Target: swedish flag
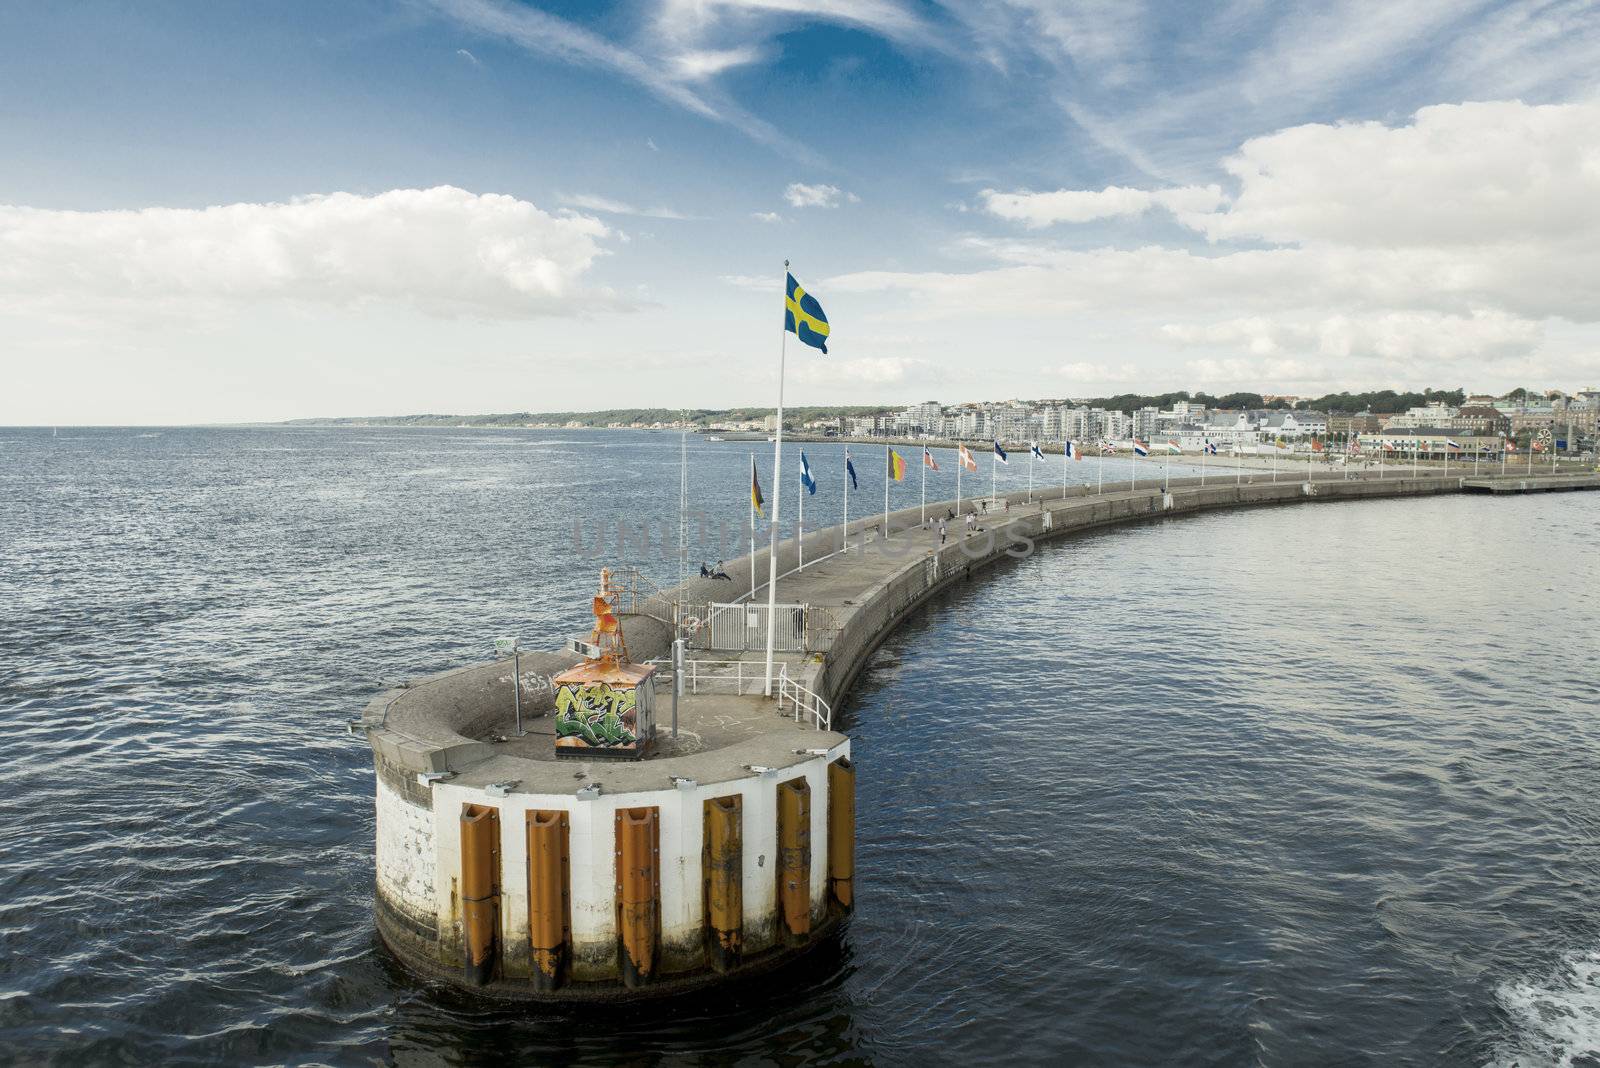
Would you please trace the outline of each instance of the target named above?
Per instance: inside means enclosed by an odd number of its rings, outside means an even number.
[[[785,331],[796,333],[800,341],[827,353],[826,342],[830,332],[828,321],[819,303],[798,284],[792,274],[787,274],[787,286],[785,320]]]

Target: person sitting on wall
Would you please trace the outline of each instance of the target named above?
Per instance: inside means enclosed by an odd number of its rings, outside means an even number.
[[[710,578],[713,574],[703,560],[700,564],[700,576],[703,578]]]
[[[731,576],[727,574],[724,568],[723,562],[719,560],[711,577],[715,579],[727,581],[732,581]]]

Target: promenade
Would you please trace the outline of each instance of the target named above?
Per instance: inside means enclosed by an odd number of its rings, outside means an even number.
[[[1171,480],[1165,488],[1152,462],[1150,478],[1112,483],[1047,487],[963,500],[933,502],[891,512],[875,514],[852,519],[847,536],[843,524],[805,532],[803,571],[797,538],[779,542],[776,604],[805,606],[807,642],[803,650],[774,653],[774,673],[783,670],[835,708],[870,653],[904,614],[945,584],[968,577],[1000,559],[1026,555],[1043,541],[1106,525],[1227,508],[1463,493],[1498,494],[1600,489],[1600,478],[1592,474],[1486,474],[1425,468],[1415,477],[1408,468],[1364,471],[1285,469],[1274,480],[1270,472],[1222,473]],[[740,662],[742,676],[760,678],[764,669],[768,550],[726,563],[732,583],[692,578],[680,592],[684,605],[743,604],[755,613],[743,648],[709,648],[703,635],[689,656],[719,663]],[[939,518],[946,520],[947,536],[941,545]],[[977,520],[970,534],[965,518],[971,513]],[[751,566],[755,567],[755,591],[751,595]]]

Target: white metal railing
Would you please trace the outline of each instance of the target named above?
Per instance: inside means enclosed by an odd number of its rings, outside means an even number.
[[[735,695],[761,694],[765,684],[765,666],[761,663],[732,660],[720,661],[685,659],[683,663],[684,692],[688,694],[711,693],[731,693]],[[657,667],[666,676],[671,676],[672,664],[671,659],[661,658],[649,662]]]
[[[765,688],[765,664],[752,661],[714,661],[687,659],[682,663],[684,694],[715,693],[761,696]],[[803,714],[820,730],[831,730],[831,707],[817,693],[787,676],[787,665],[780,665],[776,681],[776,697],[779,713],[789,713],[797,723]],[[667,678],[671,679],[672,661],[664,658],[649,661]]]
[[[827,702],[803,684],[789,678],[786,664],[778,677],[778,700],[781,713],[786,699],[791,703],[794,718],[797,723],[803,712],[810,717],[817,730],[831,730],[831,710]]]

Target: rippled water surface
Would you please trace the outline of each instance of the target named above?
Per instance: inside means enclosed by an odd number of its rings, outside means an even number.
[[[390,964],[372,934],[371,759],[344,725],[383,684],[485,656],[496,634],[553,646],[580,623],[595,564],[574,546],[573,519],[659,516],[676,551],[677,438],[631,433],[265,429],[0,431],[0,1063],[947,1063],[1577,1065],[1600,1063],[1600,553],[1594,537],[1600,494],[1316,504],[1178,519],[1062,541],[943,595],[884,644],[844,712],[859,761],[858,909],[835,953],[722,1003],[553,1017],[481,1006],[419,984]],[[693,495],[717,520],[742,516],[747,444],[692,442]],[[824,484],[807,515],[835,518],[838,447],[806,446]],[[633,545],[628,552],[669,581],[677,562]],[[882,459],[856,450],[869,491]]]

